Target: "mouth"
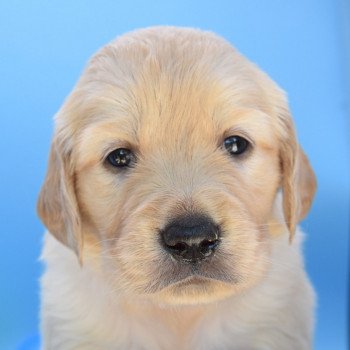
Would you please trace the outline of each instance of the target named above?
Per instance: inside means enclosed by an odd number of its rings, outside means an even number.
[[[226,285],[234,285],[238,283],[239,278],[234,274],[223,273],[222,266],[218,266],[215,264],[210,264],[203,262],[202,263],[190,264],[188,263],[176,264],[176,267],[172,270],[173,274],[167,275],[167,278],[163,282],[163,288],[168,289],[168,288],[183,289],[192,288],[203,289],[203,290],[215,284]]]
[[[218,281],[211,278],[206,277],[198,275],[192,275],[194,276],[189,276],[178,281],[173,284],[173,287],[179,287],[198,286],[207,286],[209,282],[210,283],[216,281]]]
[[[207,277],[200,275],[191,275],[171,282],[164,288],[160,290],[158,296],[161,300],[174,305],[193,305],[204,304],[223,299],[233,294],[235,290],[235,286],[231,284],[215,278]]]
[[[163,289],[171,288],[173,287],[186,289],[187,287],[194,286],[225,285],[236,285],[240,282],[241,278],[240,276],[230,264],[228,259],[225,260],[218,250],[218,253],[205,260],[201,260],[194,262],[180,261],[174,258],[169,259],[169,256],[165,256],[159,268],[155,273],[151,285],[148,286],[147,291],[149,293],[156,293]]]

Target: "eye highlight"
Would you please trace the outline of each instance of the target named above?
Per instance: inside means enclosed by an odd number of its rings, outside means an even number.
[[[131,165],[135,158],[134,155],[131,150],[124,148],[119,148],[109,153],[106,159],[107,162],[114,167],[122,168],[123,167],[127,167]]]
[[[227,137],[224,141],[224,146],[226,150],[230,153],[230,155],[236,156],[246,152],[249,147],[250,143],[244,138],[240,136],[234,135],[233,136]]]

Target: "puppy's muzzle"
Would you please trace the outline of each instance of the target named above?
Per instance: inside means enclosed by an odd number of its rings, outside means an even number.
[[[192,214],[187,216],[179,217],[171,221],[161,232],[161,238],[164,248],[176,259],[186,262],[195,263],[208,258],[213,255],[220,242],[219,231],[219,227],[209,218],[205,216]]]

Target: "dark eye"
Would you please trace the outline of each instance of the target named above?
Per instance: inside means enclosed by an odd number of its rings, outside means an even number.
[[[123,148],[119,148],[109,153],[106,159],[109,164],[115,167],[126,167],[130,165],[134,159],[134,155],[133,154],[129,149]]]
[[[247,140],[242,137],[238,136],[230,136],[224,140],[224,146],[227,151],[232,155],[239,155],[243,153],[248,149],[249,143]]]

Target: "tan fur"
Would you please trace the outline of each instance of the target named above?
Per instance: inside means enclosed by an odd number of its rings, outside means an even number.
[[[162,323],[180,342],[165,348],[184,348],[193,341],[196,327],[206,321],[214,303],[238,303],[244,294],[265,283],[275,264],[290,264],[294,261],[275,261],[277,241],[287,241],[286,232],[292,237],[298,222],[309,210],[316,187],[315,177],[305,155],[298,144],[284,93],[269,78],[222,39],[210,33],[187,29],[159,27],[134,32],[119,38],[102,49],[90,62],[74,90],[56,116],[56,127],[47,176],[39,199],[38,210],[40,216],[52,235],[78,255],[82,261],[81,274],[98,275],[104,285],[96,288],[109,291],[118,302],[117,310],[137,320],[140,299],[146,303],[142,312],[154,322]],[[173,217],[192,212],[204,212],[220,224],[223,232],[222,243],[210,263],[203,265],[201,278],[193,278],[189,269],[174,262],[159,244],[159,232]],[[48,307],[50,285],[44,284],[43,323],[45,344],[62,344],[52,339],[66,339],[65,348],[89,348],[88,345],[68,345],[72,333],[55,328],[62,305],[53,313],[46,311],[66,301],[58,296]],[[103,162],[108,153],[120,147],[132,149],[137,157],[136,166],[126,171],[114,171]],[[239,160],[231,158],[222,146],[225,138],[232,135],[240,135],[248,139],[253,146],[250,152]],[[99,340],[97,335],[91,338],[91,344],[96,341],[95,348],[156,348],[157,336],[151,341],[139,331],[141,345],[130,346]],[[49,264],[44,283],[55,277],[49,254],[44,255]],[[302,261],[295,262],[295,269],[305,285]],[[86,329],[73,321],[71,328],[77,335]],[[242,338],[254,341],[253,325]],[[173,316],[166,316],[174,306],[179,308]],[[253,347],[249,349],[283,349],[279,347]],[[49,349],[61,349],[60,345],[44,345]],[[69,312],[62,318],[69,324]],[[278,194],[283,191],[283,207]],[[312,331],[307,336],[309,345]],[[182,321],[173,323],[179,316]],[[298,349],[308,348],[302,344]]]

